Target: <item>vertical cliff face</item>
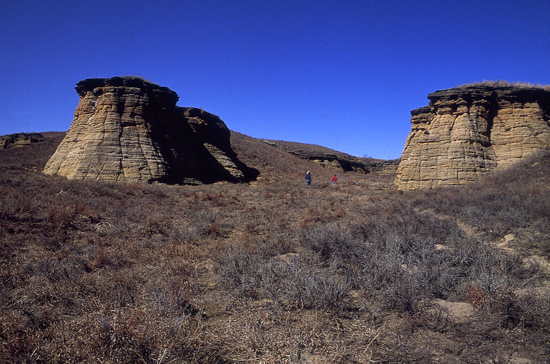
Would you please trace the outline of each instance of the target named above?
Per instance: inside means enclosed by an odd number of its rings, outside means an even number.
[[[441,185],[455,185],[467,183],[495,170],[505,168],[532,154],[550,147],[550,91],[541,88],[510,85],[487,85],[481,84],[438,91],[428,95],[429,105],[412,111],[411,118],[412,129],[407,139],[397,174],[396,184],[403,190],[435,187]]]
[[[236,181],[245,179],[247,169],[237,158],[230,145],[230,132],[222,120],[216,116],[198,109],[177,107],[178,95],[167,88],[150,83],[139,78],[125,78],[116,77],[108,79],[90,79],[79,82],[76,88],[80,98],[70,129],[57,150],[45,166],[44,173],[61,175],[71,179],[90,179],[124,181],[155,181],[169,183],[206,183],[224,180]]]

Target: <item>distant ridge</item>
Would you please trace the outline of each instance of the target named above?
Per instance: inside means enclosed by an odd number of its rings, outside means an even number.
[[[384,160],[367,157],[357,157],[328,148],[316,145],[296,142],[263,139],[262,141],[269,145],[283,150],[289,153],[297,156],[303,159],[314,162],[323,167],[331,169],[338,172],[347,172],[351,171],[361,173],[368,173],[383,170],[395,170],[399,162],[399,159],[393,160]]]

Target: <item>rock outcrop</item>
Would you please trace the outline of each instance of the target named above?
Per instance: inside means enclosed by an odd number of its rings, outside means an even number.
[[[354,156],[321,146],[294,142],[267,140],[263,138],[262,142],[276,148],[278,148],[305,160],[313,162],[324,168],[331,169],[338,173],[349,172],[354,172],[367,174],[372,172],[393,171],[397,168],[398,160],[380,160],[366,157],[362,158]]]
[[[523,158],[550,147],[550,90],[539,87],[492,84],[475,84],[435,92],[428,95],[430,101],[428,106],[411,111],[412,130],[407,139],[397,174],[396,183],[400,189],[406,190],[433,187],[441,185],[458,185],[473,181],[479,177],[499,169],[507,168]]]
[[[0,149],[5,149],[13,147],[18,147],[35,143],[43,141],[45,139],[43,135],[39,133],[18,133],[14,134],[6,135],[0,137]]]
[[[177,107],[178,95],[166,87],[161,87],[137,77],[115,77],[107,79],[88,79],[78,83],[76,89],[80,99],[70,129],[56,151],[45,166],[44,173],[61,175],[71,179],[88,179],[122,181],[140,181],[182,184],[193,184],[208,183],[225,180],[242,181],[252,176],[251,170],[238,160],[230,145],[230,131],[220,118],[201,109]]]

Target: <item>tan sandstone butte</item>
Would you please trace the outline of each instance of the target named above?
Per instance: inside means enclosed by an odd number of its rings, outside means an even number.
[[[401,190],[423,189],[444,185],[459,185],[467,183],[496,170],[507,168],[524,158],[550,147],[550,90],[540,87],[502,84],[473,84],[445,90],[440,90],[428,95],[430,105],[411,111],[411,131],[407,139],[397,173],[396,183]]]
[[[44,173],[61,175],[69,179],[87,179],[121,181],[136,181],[201,184],[225,180],[242,181],[254,173],[238,160],[230,145],[230,131],[220,118],[201,109],[177,107],[178,95],[173,91],[136,77],[114,77],[106,79],[97,78],[80,81],[75,88],[81,100],[75,110],[74,119],[66,136],[45,166]]]

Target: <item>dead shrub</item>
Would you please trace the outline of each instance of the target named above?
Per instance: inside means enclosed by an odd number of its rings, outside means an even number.
[[[487,299],[487,295],[476,283],[472,282],[466,286],[462,295],[462,301],[472,304],[472,306],[479,309],[484,307]]]
[[[38,152],[0,150],[0,333],[0,358],[10,362],[136,362],[155,363],[314,362],[336,363],[395,362],[505,362],[511,355],[543,363],[549,355],[550,299],[543,289],[548,277],[542,264],[526,263],[525,258],[534,254],[547,258],[550,214],[548,179],[550,156],[538,159],[510,172],[465,186],[399,193],[392,184],[395,174],[342,175],[337,188],[322,188],[319,181],[329,181],[332,173],[288,153],[247,139],[237,150],[244,159],[261,170],[261,178],[250,184],[222,184],[194,186],[170,186],[69,180],[37,173],[56,147],[51,145]],[[465,322],[458,322],[430,303],[433,298],[474,303],[478,310]],[[302,174],[311,169],[317,185],[306,189]],[[494,246],[507,233],[515,237],[504,250]]]
[[[211,225],[208,226],[207,233],[209,235],[215,236],[219,236],[220,234],[220,224],[216,221],[213,222],[209,224]]]
[[[109,260],[107,254],[104,249],[100,248],[99,247],[96,251],[95,257],[89,265],[90,269],[100,269],[104,267],[105,265],[109,264]]]
[[[48,214],[48,223],[50,224],[51,228],[55,230],[64,229],[68,228],[73,219],[73,211],[67,206],[54,206],[49,209]]]

